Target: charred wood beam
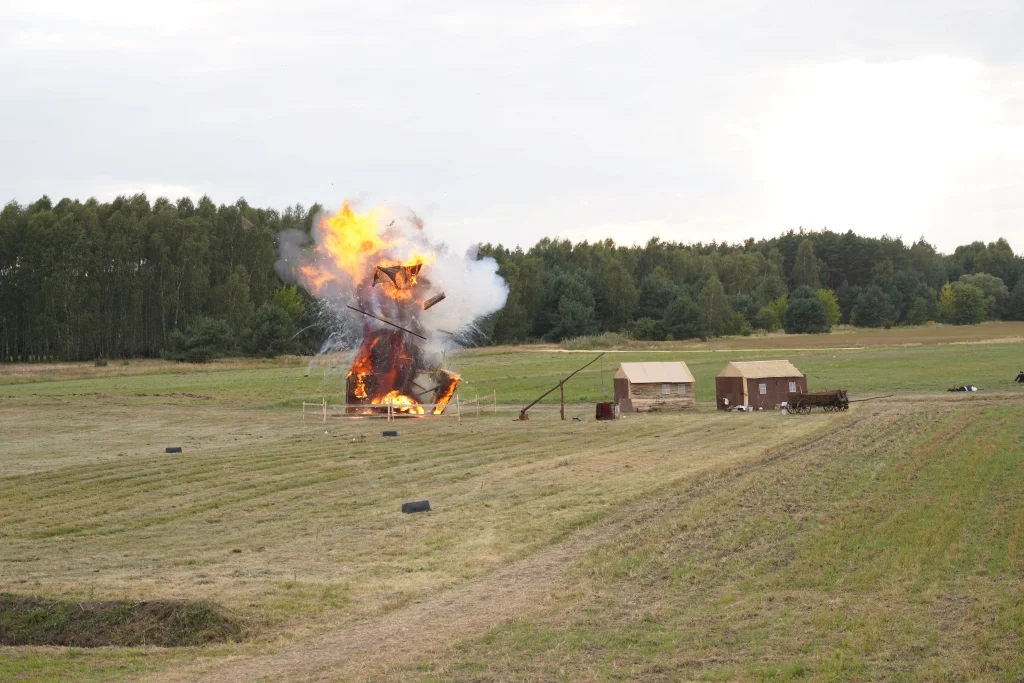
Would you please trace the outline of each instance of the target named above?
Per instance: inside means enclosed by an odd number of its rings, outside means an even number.
[[[424,302],[422,308],[424,311],[429,309],[446,298],[446,294],[442,292],[437,295],[431,298]]]
[[[348,305],[345,306],[349,309],[379,321],[423,340],[427,339],[426,337],[394,323],[388,320],[358,308]]]

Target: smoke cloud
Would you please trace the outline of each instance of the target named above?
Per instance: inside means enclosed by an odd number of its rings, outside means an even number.
[[[475,248],[463,253],[452,252],[441,239],[432,235],[422,219],[409,209],[378,204],[363,212],[355,204],[347,203],[339,213],[322,212],[316,216],[311,235],[295,230],[283,231],[278,235],[279,258],[275,267],[283,280],[300,284],[318,300],[321,317],[332,333],[321,350],[321,354],[353,351],[362,340],[367,317],[348,308],[353,306],[390,320],[396,317],[394,301],[383,295],[382,284],[373,284],[377,265],[424,263],[417,282],[417,298],[425,300],[443,293],[446,298],[426,310],[416,309],[415,330],[427,338],[421,345],[424,351],[439,362],[444,351],[461,346],[459,340],[476,338],[480,319],[501,309],[508,297],[508,286],[497,273],[498,265],[493,258],[478,259]]]

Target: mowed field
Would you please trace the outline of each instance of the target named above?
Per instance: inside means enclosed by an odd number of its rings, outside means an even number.
[[[772,337],[779,351],[731,339],[734,351],[681,346],[610,353],[567,385],[568,412],[584,420],[560,422],[550,406],[520,424],[511,412],[397,422],[398,438],[381,438],[382,421],[300,420],[302,400],[340,402],[345,368],[295,359],[180,365],[158,362],[0,367],[0,592],[77,600],[210,599],[246,626],[242,642],[178,648],[0,647],[0,680],[879,680],[1020,680],[1024,671],[1024,388],[1011,382],[1024,359],[1021,325],[984,325],[971,328],[924,329],[854,344],[836,334],[831,348],[813,347],[806,337]],[[844,414],[726,414],[713,410],[714,376],[728,360],[788,358],[809,375],[811,389],[846,387],[854,398],[896,393],[894,398],[855,404]],[[595,354],[546,349],[483,349],[450,359],[464,377],[461,399],[494,393],[502,406],[529,401]],[[594,422],[592,401],[611,396],[611,376],[620,361],[685,359],[697,379],[698,409],[685,414],[632,415],[613,423]],[[430,499],[430,514],[401,515],[402,501]],[[977,395],[948,394],[944,388],[966,382],[984,388]],[[167,445],[182,445],[182,455],[164,454]]]

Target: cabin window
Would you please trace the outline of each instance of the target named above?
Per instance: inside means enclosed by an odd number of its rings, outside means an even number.
[[[685,395],[686,393],[686,385],[682,383],[678,384],[677,385],[677,393],[680,395]]]
[[[665,395],[669,395],[671,392],[671,384],[666,383],[662,383],[662,394]]]
[[[761,383],[757,386],[759,386],[759,394],[764,395],[768,394],[767,393],[767,384],[765,383]]]
[[[790,381],[789,384],[789,391],[795,393],[797,390],[797,383],[794,381]]]

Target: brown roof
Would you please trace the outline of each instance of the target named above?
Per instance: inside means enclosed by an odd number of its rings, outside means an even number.
[[[615,373],[615,378],[628,378],[630,382],[635,384],[654,383],[693,383],[694,379],[684,361],[676,362],[640,362],[622,363],[619,370]]]
[[[767,361],[730,362],[716,377],[741,377],[749,379],[755,379],[781,377],[800,377],[804,376],[794,365],[787,360],[771,360]]]

